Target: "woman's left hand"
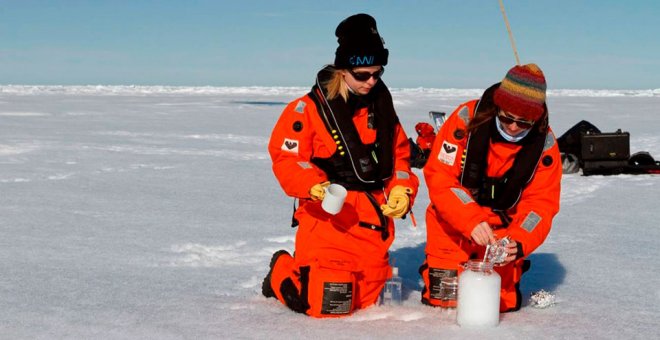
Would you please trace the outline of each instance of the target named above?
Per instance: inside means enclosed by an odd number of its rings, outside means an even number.
[[[516,259],[518,254],[518,245],[516,241],[514,240],[510,240],[510,242],[503,247],[508,255],[507,256],[503,262],[499,264],[499,266],[503,266],[507,265]]]

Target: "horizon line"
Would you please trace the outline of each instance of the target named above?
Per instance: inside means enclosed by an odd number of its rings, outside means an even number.
[[[0,88],[96,88],[162,88],[185,89],[207,89],[211,88],[220,89],[271,89],[275,88],[280,89],[308,89],[312,87],[308,86],[265,85],[165,85],[161,84],[155,85],[119,84],[0,84]],[[558,88],[546,90],[550,93],[554,91],[590,91],[615,92],[619,91],[630,92],[657,92],[660,96],[660,87],[655,88],[644,88],[640,89],[624,88]],[[470,91],[477,90],[484,91],[486,87],[480,88],[472,87],[468,88],[456,87],[428,87],[424,86],[410,87],[397,87],[387,86],[391,90],[455,90]]]

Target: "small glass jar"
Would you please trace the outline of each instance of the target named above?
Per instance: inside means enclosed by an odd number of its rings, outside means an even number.
[[[501,278],[498,273],[493,270],[493,263],[476,260],[469,260],[464,266],[463,272],[459,274],[458,287],[457,312],[456,320],[457,324],[463,327],[496,327],[499,323],[499,314],[500,296]]]

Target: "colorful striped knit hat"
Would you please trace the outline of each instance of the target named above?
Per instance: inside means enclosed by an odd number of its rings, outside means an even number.
[[[493,98],[496,105],[500,108],[522,118],[536,121],[541,118],[545,110],[544,106],[546,97],[546,83],[544,75],[541,69],[535,64],[528,64],[526,65],[517,65],[510,69],[495,92]]]

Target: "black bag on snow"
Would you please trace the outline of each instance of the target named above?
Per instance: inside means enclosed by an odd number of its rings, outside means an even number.
[[[588,121],[582,120],[567,131],[557,139],[562,158],[563,173],[577,173],[581,167],[584,175],[644,174],[660,174],[660,161],[656,161],[648,152],[643,151],[630,155],[630,133],[620,131],[604,133]]]

